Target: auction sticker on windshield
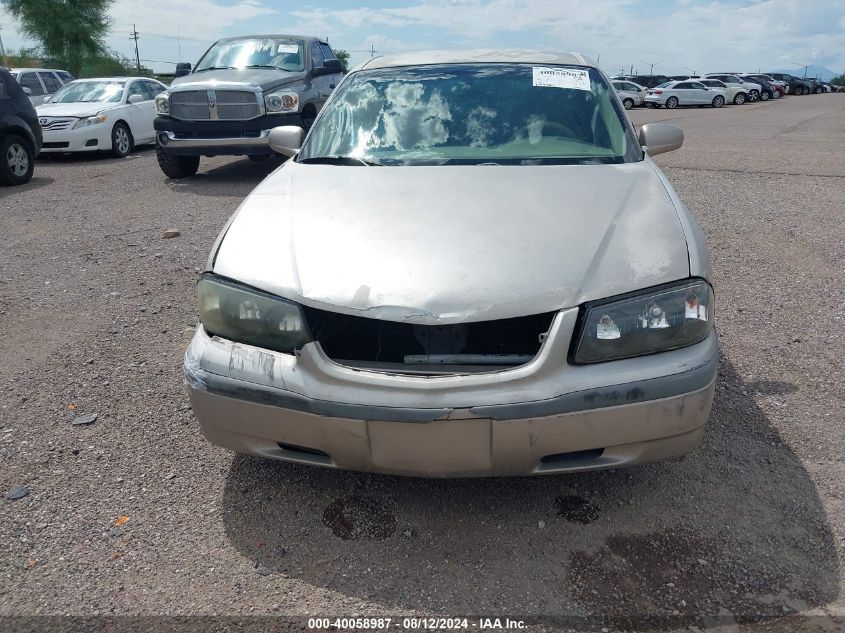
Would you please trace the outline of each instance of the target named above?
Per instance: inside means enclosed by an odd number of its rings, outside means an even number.
[[[533,67],[533,86],[538,87],[550,87],[591,91],[589,71],[580,69],[557,68],[545,67]]]

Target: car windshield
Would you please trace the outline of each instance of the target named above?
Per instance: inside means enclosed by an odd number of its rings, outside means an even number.
[[[378,69],[357,72],[342,83],[324,109],[296,160],[303,162],[321,162],[346,158],[351,160],[340,164],[418,165],[433,164],[559,164],[623,163],[642,159],[642,153],[609,86],[596,69],[573,66],[545,66],[502,64],[458,64]]]
[[[78,81],[66,85],[55,93],[50,99],[49,103],[73,103],[86,102],[117,103],[121,101],[125,82],[121,81]]]
[[[288,38],[246,38],[233,40],[220,41],[213,45],[197,64],[195,72],[215,69],[230,68],[268,67],[286,71],[302,71],[304,67],[305,44],[304,40]]]

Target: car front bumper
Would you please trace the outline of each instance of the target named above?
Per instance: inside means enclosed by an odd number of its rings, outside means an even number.
[[[49,153],[86,152],[94,151],[111,150],[111,126],[104,123],[76,129],[71,128],[57,131],[44,130],[41,153]]]
[[[186,381],[194,412],[208,441],[245,454],[341,469],[427,477],[491,476],[543,474],[617,467],[682,456],[697,446],[712,407],[719,350],[715,333],[695,346],[650,356],[588,366],[571,366],[563,360],[578,310],[560,312],[544,347],[531,363],[505,371],[431,378],[349,368],[330,361],[315,342],[304,347],[295,357],[212,337],[200,325],[185,356]]]

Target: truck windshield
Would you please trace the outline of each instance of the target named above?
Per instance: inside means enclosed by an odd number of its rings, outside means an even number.
[[[642,158],[642,153],[611,88],[596,69],[576,66],[541,66],[529,64],[456,64],[390,68],[359,71],[343,82],[324,109],[296,160],[303,162],[326,162],[334,158],[335,164],[351,165],[502,164],[586,164],[631,162]]]
[[[296,72],[304,69],[305,44],[303,40],[288,38],[245,38],[241,39],[220,41],[213,45],[197,64],[195,72],[224,68],[272,67],[280,70]]]

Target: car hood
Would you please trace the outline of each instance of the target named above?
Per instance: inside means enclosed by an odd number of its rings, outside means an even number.
[[[100,112],[118,107],[121,104],[97,103],[45,103],[36,107],[36,111],[39,116],[58,117],[82,117],[93,116]]]
[[[190,88],[191,84],[201,84],[207,87],[210,84],[242,84],[246,86],[259,88],[264,91],[283,85],[302,80],[306,77],[306,72],[291,72],[272,69],[227,69],[194,73],[175,79],[171,85],[171,92]]]
[[[304,165],[291,161],[272,174],[244,201],[222,240],[214,262],[214,272],[306,305],[373,318],[429,324],[496,319],[544,313],[690,276],[686,241],[677,211],[655,165],[649,160],[621,165],[547,166],[443,166],[375,167]]]

